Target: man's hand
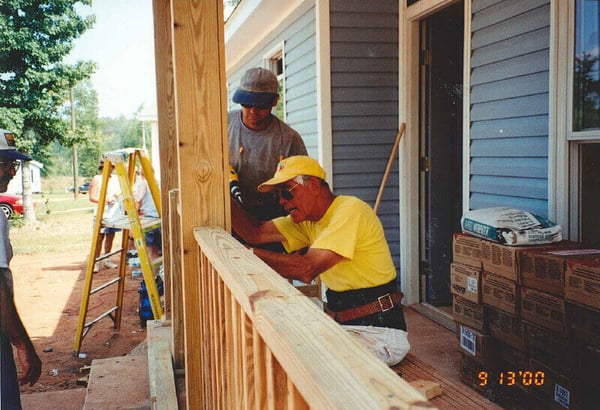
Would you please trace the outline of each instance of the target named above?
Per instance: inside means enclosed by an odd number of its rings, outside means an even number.
[[[10,343],[16,347],[17,353],[17,358],[22,368],[22,375],[18,382],[22,385],[28,383],[32,385],[40,378],[42,363],[36,352],[32,342],[25,329],[14,304],[14,297],[12,291],[7,282],[8,272],[8,268],[0,268],[0,329],[2,336],[7,338]]]
[[[41,375],[42,364],[39,357],[33,348],[21,347],[17,347],[17,357],[22,369],[22,376],[18,379],[20,386],[29,383],[30,387],[35,384]]]

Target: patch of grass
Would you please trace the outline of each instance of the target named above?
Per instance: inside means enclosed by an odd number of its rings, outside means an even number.
[[[59,254],[66,251],[81,251],[83,256],[88,254],[90,249],[93,226],[93,205],[89,200],[88,196],[80,194],[75,200],[73,193],[65,191],[65,187],[73,184],[68,182],[68,177],[56,177],[42,181],[43,194],[34,194],[35,207],[37,224],[25,225],[21,218],[12,219],[10,235],[14,254],[30,254],[53,253]]]
[[[50,214],[43,218],[40,218],[38,223],[31,225],[26,225],[19,227],[11,227],[10,235],[14,253],[17,254],[55,254],[60,255],[61,252],[82,251],[82,256],[87,255],[91,246],[91,241],[93,225],[93,213],[85,211]]]
[[[38,194],[34,195],[36,217],[38,220],[42,220],[53,213],[58,213],[70,211],[84,210],[92,212],[94,204],[90,202],[87,195],[78,195],[78,199],[74,199],[72,193],[68,194],[54,195]]]

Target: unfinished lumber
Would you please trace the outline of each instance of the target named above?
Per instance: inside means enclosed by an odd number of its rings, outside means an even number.
[[[441,387],[439,383],[420,379],[408,383],[413,387],[424,395],[427,400],[429,400],[442,394]]]
[[[175,385],[172,356],[170,346],[170,326],[164,326],[161,321],[156,320],[147,322],[148,360],[149,390],[150,398],[153,408],[169,410],[178,410],[177,395]]]

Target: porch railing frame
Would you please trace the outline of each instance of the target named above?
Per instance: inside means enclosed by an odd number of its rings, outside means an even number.
[[[315,303],[298,291],[222,228],[203,227],[195,229],[194,234],[199,247],[200,301],[203,322],[198,324],[202,367],[202,380],[198,387],[203,389],[204,408],[223,409],[393,409],[409,409],[432,408],[417,391],[360,345],[340,326],[321,311]]]

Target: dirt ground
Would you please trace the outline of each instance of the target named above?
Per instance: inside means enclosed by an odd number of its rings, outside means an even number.
[[[87,357],[80,358],[73,355],[85,276],[87,253],[69,251],[53,254],[15,255],[11,263],[14,280],[16,306],[43,363],[42,375],[34,387],[24,386],[20,389],[23,393],[62,390],[80,387],[76,381],[90,372],[80,369],[90,365],[93,359],[113,357],[125,355],[145,340],[146,334],[138,315],[139,296],[137,292],[141,279],[131,277],[129,267],[127,268],[121,325],[119,330],[114,329],[113,322],[108,316],[96,323],[83,340],[80,351]],[[90,306],[86,321],[90,321],[116,304],[117,285],[111,286],[90,297]],[[117,276],[117,269],[103,269],[93,277],[92,288],[96,287]],[[118,263],[118,256],[113,256],[113,261]]]

